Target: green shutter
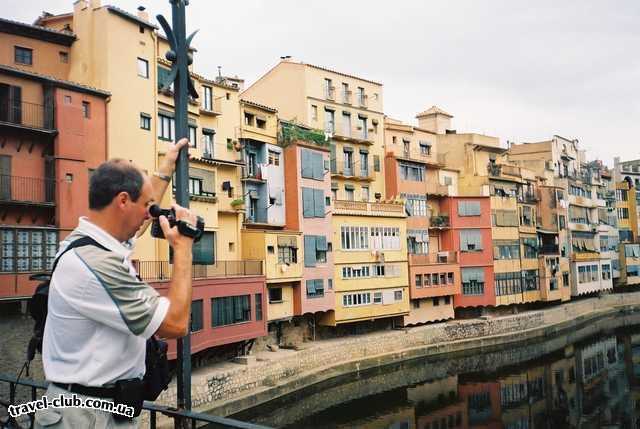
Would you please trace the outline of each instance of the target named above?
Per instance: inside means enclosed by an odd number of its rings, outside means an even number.
[[[322,153],[311,153],[312,166],[313,174],[312,173],[313,179],[322,180],[324,175],[324,168],[322,158]]]
[[[307,295],[315,295],[316,291],[315,286],[315,280],[307,280],[306,283]]]
[[[302,177],[307,178],[313,178],[312,153],[306,149],[301,149],[301,173]]]
[[[316,236],[316,250],[321,251],[328,251],[327,240],[325,236]]]
[[[314,217],[315,212],[314,207],[314,189],[302,187],[303,218],[310,218]]]
[[[324,280],[322,279],[316,279],[315,282],[315,293],[318,295],[323,295],[324,293]]]
[[[325,210],[324,191],[321,189],[314,189],[314,216],[316,217],[325,218]]]
[[[315,267],[316,263],[316,236],[308,235],[304,235],[304,263],[305,267]]]

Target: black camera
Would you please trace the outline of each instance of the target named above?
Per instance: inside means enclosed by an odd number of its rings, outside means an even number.
[[[164,239],[165,237],[159,222],[159,217],[164,215],[167,219],[171,227],[177,226],[179,232],[184,235],[194,239],[196,243],[201,237],[203,233],[205,225],[204,219],[197,215],[197,222],[195,227],[189,223],[181,220],[177,220],[174,208],[168,209],[163,209],[154,204],[149,208],[149,212],[153,220],[151,228],[151,235],[156,238]]]

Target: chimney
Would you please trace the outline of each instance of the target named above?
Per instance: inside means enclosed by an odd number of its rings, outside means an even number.
[[[137,11],[138,9],[137,15],[139,18],[145,21],[149,21],[149,17],[148,12],[147,12],[145,7],[143,6],[138,6]]]

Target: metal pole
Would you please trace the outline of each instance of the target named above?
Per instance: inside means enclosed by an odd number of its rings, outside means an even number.
[[[189,136],[188,129],[188,96],[199,97],[189,75],[188,65],[192,62],[189,53],[189,45],[195,33],[186,38],[186,23],[185,10],[188,0],[170,0],[172,7],[172,29],[168,24],[165,18],[158,14],[157,18],[163,29],[171,47],[170,51],[166,53],[166,58],[173,63],[171,71],[162,87],[167,88],[174,83],[175,141]],[[185,337],[179,338],[177,342],[177,409],[191,410],[191,379],[190,332]],[[189,208],[188,179],[188,148],[183,148],[180,153],[176,165],[175,199],[177,203],[183,207]],[[188,428],[188,422],[184,419],[176,419],[176,427]]]

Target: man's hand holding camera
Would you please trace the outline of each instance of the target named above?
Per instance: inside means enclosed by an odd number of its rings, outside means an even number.
[[[193,242],[196,237],[188,234],[183,234],[179,229],[178,222],[185,222],[192,230],[197,230],[198,217],[187,209],[173,203],[172,208],[175,215],[175,224],[173,227],[165,214],[159,216],[158,220],[164,236],[167,240],[172,248],[175,249],[185,245],[190,253]]]

